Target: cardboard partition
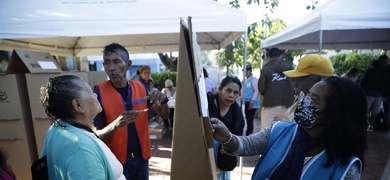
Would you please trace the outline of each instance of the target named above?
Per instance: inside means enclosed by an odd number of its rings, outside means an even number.
[[[33,73],[58,73],[62,72],[61,68],[55,60],[53,56],[48,53],[42,52],[31,51],[16,49],[14,49],[12,53],[11,59],[7,69],[7,74]]]
[[[206,132],[204,122],[208,122],[204,121],[201,108],[200,97],[198,86],[194,85],[197,81],[196,65],[194,62],[193,46],[191,43],[196,43],[196,39],[192,42],[192,33],[191,26],[187,27],[184,21],[181,21],[179,55],[177,81],[176,101],[174,118],[172,152],[171,177],[172,180],[183,180],[181,179],[191,180],[208,179],[206,180],[216,179],[216,173],[214,156],[213,151],[213,146],[209,146],[210,140],[209,133]],[[188,20],[189,24],[192,23],[190,17]]]
[[[10,157],[9,160],[18,179],[31,179],[31,173],[30,168],[32,163],[39,157],[38,155],[34,129],[34,125],[32,121],[30,102],[26,80],[26,73],[60,73],[62,71],[53,57],[48,53],[22,50],[14,49],[7,70],[7,75],[1,75],[0,91],[2,91],[2,99],[0,103],[1,124],[0,126],[1,140],[0,145],[5,147],[8,152]]]
[[[32,162],[36,160],[38,156],[33,129],[33,125],[31,119],[31,113],[28,101],[27,87],[25,82],[25,78],[24,74],[11,74],[7,75],[0,75],[0,115],[1,113],[0,122],[0,146],[8,151],[9,161],[16,175],[17,179],[31,179],[31,174],[30,169]]]
[[[103,82],[108,80],[108,76],[107,76],[105,71],[90,71],[88,72],[87,72],[89,84],[90,84],[92,88],[93,87]]]
[[[47,129],[51,123],[44,111],[39,99],[41,86],[48,82],[48,78],[65,74],[73,74],[81,77],[88,82],[88,75],[84,72],[62,72],[58,64],[50,53],[21,50],[15,49],[12,54],[10,62],[7,71],[7,75],[0,75],[0,145],[5,147],[9,154],[9,160],[18,179],[31,179],[31,175],[30,168],[32,163],[37,160],[42,150],[44,137]]]

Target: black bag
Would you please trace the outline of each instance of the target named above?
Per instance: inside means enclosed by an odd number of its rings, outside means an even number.
[[[231,171],[236,167],[237,163],[237,157],[235,156],[231,156],[226,154],[222,154],[220,151],[222,147],[222,145],[219,145],[219,148],[217,154],[217,164],[216,164],[219,169],[225,171]]]
[[[49,179],[48,176],[47,161],[46,156],[44,156],[33,163],[31,167],[32,179],[35,180],[47,180]]]

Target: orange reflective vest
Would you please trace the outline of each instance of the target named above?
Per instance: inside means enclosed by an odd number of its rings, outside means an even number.
[[[122,112],[126,111],[124,102],[120,94],[116,90],[113,86],[109,80],[98,85],[100,90],[101,104],[104,110],[105,114],[105,121],[106,125],[107,125],[114,121]],[[119,128],[109,139],[108,138],[105,142],[121,163],[124,164],[126,160],[127,153],[128,131],[128,126]],[[140,113],[135,123],[136,128],[139,140],[141,145],[142,153],[143,158],[150,159],[152,153],[149,133],[148,120],[148,113]],[[147,100],[142,99],[147,95],[144,87],[139,81],[129,80],[130,85],[132,90],[132,106],[134,110],[139,110],[147,108]]]

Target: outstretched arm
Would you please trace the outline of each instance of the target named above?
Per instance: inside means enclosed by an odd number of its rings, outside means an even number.
[[[112,122],[104,128],[100,129],[94,126],[94,130],[96,134],[101,138],[99,139],[105,140],[109,138],[120,128],[126,126],[131,123],[136,121],[140,112],[136,110],[131,110],[123,112],[120,116],[119,116]]]

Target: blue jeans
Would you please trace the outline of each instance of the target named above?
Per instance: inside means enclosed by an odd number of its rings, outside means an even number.
[[[139,154],[133,158],[128,156],[124,165],[123,164],[124,171],[123,173],[127,180],[148,180],[149,178],[149,167],[148,160],[145,160],[142,156],[142,154]]]

